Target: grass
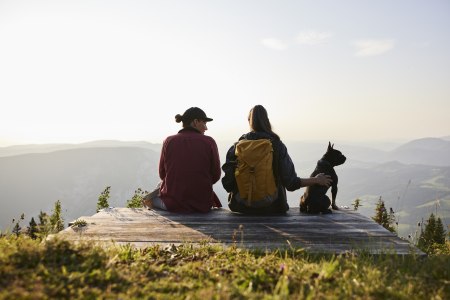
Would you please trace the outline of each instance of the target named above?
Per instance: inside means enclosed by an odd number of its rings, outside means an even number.
[[[383,255],[374,256],[363,253],[348,255],[310,255],[299,249],[263,253],[240,249],[235,247],[227,248],[206,243],[198,247],[188,244],[164,248],[160,246],[138,249],[128,246],[103,248],[87,242],[77,244],[59,239],[43,242],[12,235],[0,237],[0,299],[40,299],[44,298],[65,299],[238,299],[450,299],[450,249],[449,242],[443,254],[426,257]]]

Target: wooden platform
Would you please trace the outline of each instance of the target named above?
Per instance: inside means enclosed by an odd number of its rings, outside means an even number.
[[[58,235],[73,241],[86,239],[108,244],[131,244],[140,248],[158,244],[165,245],[185,243],[185,242],[197,244],[205,241],[253,249],[270,250],[281,248],[302,248],[311,253],[343,253],[363,250],[372,253],[387,253],[410,254],[414,251],[419,254],[423,254],[407,242],[399,238],[368,218],[350,210],[343,210],[325,215],[312,215],[300,213],[298,208],[291,208],[286,216],[246,216],[232,213],[225,209],[214,210],[207,214],[174,214],[164,211],[158,211],[142,209],[116,208],[110,208],[101,211],[95,215],[78,218],[87,222],[87,226],[81,227],[69,227],[62,231]]]

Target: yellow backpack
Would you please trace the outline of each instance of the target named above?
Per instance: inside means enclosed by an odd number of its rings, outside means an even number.
[[[237,143],[235,149],[235,154],[237,158],[237,166],[235,172],[235,177],[239,192],[236,199],[249,207],[262,207],[270,205],[277,198],[277,188],[274,176],[272,163],[273,159],[273,148],[270,139],[260,139],[258,140],[242,140]]]

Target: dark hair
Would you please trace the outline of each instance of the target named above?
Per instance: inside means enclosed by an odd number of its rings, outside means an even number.
[[[191,107],[185,111],[183,115],[177,114],[175,117],[175,121],[178,123],[183,122],[183,127],[185,128],[189,126],[190,126],[191,122],[197,119],[207,122],[213,121],[213,119],[206,116],[205,112],[201,109],[197,107]]]
[[[256,132],[263,132],[267,133],[276,138],[279,139],[278,135],[272,131],[272,127],[268,117],[268,114],[265,108],[261,105],[256,105],[250,110],[248,119],[251,129]]]
[[[183,124],[183,128],[185,128],[189,126],[190,126],[191,120],[188,122],[185,121],[187,120],[184,120],[182,115],[178,114],[175,117],[175,121],[178,123],[182,122]]]
[[[183,116],[179,114],[178,113],[175,117],[175,121],[178,123],[182,122],[183,118]]]

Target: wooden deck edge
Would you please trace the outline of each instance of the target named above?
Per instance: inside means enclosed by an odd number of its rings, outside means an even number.
[[[291,250],[314,254],[353,254],[386,255],[393,254],[402,256],[411,255],[422,257],[427,255],[411,244],[386,230],[369,218],[352,211],[340,211],[332,216],[302,215],[293,210],[286,216],[261,217],[247,216],[239,216],[223,209],[210,214],[177,215],[164,212],[140,209],[111,208],[103,210],[91,216],[81,217],[76,220],[86,220],[87,226],[78,228],[69,227],[56,235],[49,236],[48,240],[56,237],[75,242],[89,242],[105,247],[128,245],[139,249],[156,246],[165,247],[189,244],[197,247],[205,244],[222,246],[226,248],[234,246],[252,251],[287,251]],[[241,242],[238,237],[232,240],[230,232],[243,225],[246,230],[253,228],[260,228],[263,239],[258,239],[257,235],[245,234]],[[318,226],[326,229],[317,232],[322,236],[310,235],[306,229],[298,228],[299,222],[304,225]],[[152,228],[160,230],[163,236],[152,233]],[[222,230],[220,234],[216,233],[210,234],[218,229]],[[331,235],[327,227],[333,228]],[[104,234],[111,232],[110,237]],[[145,232],[142,228],[149,228]],[[276,237],[271,240],[270,235]]]

